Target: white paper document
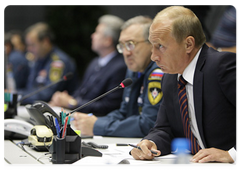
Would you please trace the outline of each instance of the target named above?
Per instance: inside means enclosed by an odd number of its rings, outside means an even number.
[[[129,151],[131,151],[132,147],[128,146],[117,146],[114,144],[109,144],[108,147],[109,145],[108,149],[99,149],[99,151],[103,154],[102,157],[95,157],[91,156],[85,157],[74,163],[72,164],[75,165],[109,165],[126,164],[135,165],[154,164],[159,164],[157,163],[166,164],[171,164],[175,158],[176,156],[171,154],[171,155],[164,156],[160,157],[156,157],[152,160],[135,160],[130,154],[129,156]]]

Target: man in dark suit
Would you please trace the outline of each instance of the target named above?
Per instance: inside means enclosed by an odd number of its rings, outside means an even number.
[[[209,162],[213,161],[222,162],[234,162],[236,153],[236,55],[233,53],[215,51],[204,44],[206,40],[200,22],[193,12],[183,7],[169,7],[158,13],[151,25],[149,39],[153,46],[151,59],[156,62],[165,74],[162,80],[163,101],[160,106],[156,123],[154,127],[149,133],[138,145],[143,150],[134,149],[130,152],[135,159],[151,159],[155,156],[171,154],[171,142],[174,138],[185,137],[190,138],[192,158],[191,162]],[[185,82],[186,82],[184,90],[178,90],[178,82]],[[187,105],[185,109],[182,109],[183,103],[180,98],[186,97]],[[153,155],[149,149],[155,150],[158,155]]]
[[[105,15],[99,18],[99,22],[94,33],[91,35],[92,41],[92,50],[100,56],[92,60],[85,72],[80,86],[71,97],[67,92],[57,92],[54,94],[50,103],[52,105],[59,106],[71,109],[74,109],[101,95],[119,85],[125,77],[127,67],[124,61],[122,54],[119,54],[116,49],[116,45],[118,42],[118,38],[120,33],[120,29],[124,21],[118,17],[110,15]],[[92,105],[90,105],[79,111],[87,113],[92,113],[97,116],[102,116],[119,107],[121,102],[123,90],[118,90],[97,101]]]

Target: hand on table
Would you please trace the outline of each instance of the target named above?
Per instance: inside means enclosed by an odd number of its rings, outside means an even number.
[[[91,116],[88,115],[88,114],[77,112],[75,112],[74,115],[74,122],[73,122],[75,127],[77,128],[75,129],[81,130],[81,134],[84,135],[91,136],[95,135],[93,133],[93,128],[95,123],[97,119],[97,117],[93,115]]]
[[[204,163],[207,162],[211,162],[215,161],[216,162],[229,163],[233,163],[234,161],[228,152],[229,151],[226,151],[214,148],[211,148],[207,149],[203,149],[201,150],[192,157],[191,161],[194,162]]]
[[[143,160],[148,159],[146,160],[152,159],[155,157],[153,156],[158,156],[162,153],[158,150],[157,151],[157,147],[154,142],[152,142],[148,140],[144,140],[142,141],[136,145],[139,146],[140,146],[141,150],[137,149],[136,148],[132,149],[131,153],[134,159],[139,160],[139,159]],[[159,154],[156,155],[152,154],[150,150],[155,151]]]
[[[49,104],[53,106],[57,106],[61,107],[68,108],[69,102],[69,100],[73,99],[73,97],[69,95],[67,91],[60,92],[58,91],[54,93]]]

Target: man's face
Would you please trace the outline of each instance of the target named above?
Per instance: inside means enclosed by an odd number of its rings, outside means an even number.
[[[104,43],[104,42],[106,38],[104,35],[104,31],[106,27],[104,24],[98,24],[98,25],[95,30],[95,32],[91,35],[92,41],[92,50],[97,53],[99,53],[101,50],[105,48]]]
[[[14,34],[11,39],[11,41],[14,46],[14,47],[16,50],[24,52],[25,50],[25,46],[22,42],[20,35]]]
[[[34,32],[29,32],[26,36],[26,40],[27,50],[32,53],[33,53],[34,56],[38,58],[44,57],[45,53],[46,53],[44,47],[44,41],[39,41],[37,37],[37,33],[33,31]]]
[[[128,51],[125,46],[123,49],[123,54],[125,62],[128,68],[134,72],[143,72],[146,68],[150,62],[151,60],[150,55],[151,57],[151,44],[148,42],[147,41],[143,42],[145,40],[143,36],[143,29],[140,25],[136,24],[130,26],[121,32],[119,40],[119,43],[124,44],[127,42],[131,41],[136,42],[140,42],[135,44],[135,48],[131,51]]]
[[[185,45],[182,41],[182,43],[177,43],[174,37],[172,36],[171,31],[171,23],[170,21],[167,21],[163,22],[156,22],[151,25],[150,30],[149,40],[152,44],[153,45],[151,58],[161,69],[164,73],[174,74],[179,73],[181,73],[184,69],[186,61],[184,60],[185,58],[186,53],[185,49]]]

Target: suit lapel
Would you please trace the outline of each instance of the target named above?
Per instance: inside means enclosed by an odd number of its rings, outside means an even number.
[[[206,56],[205,54],[208,48],[206,45],[204,45],[201,52],[198,60],[197,63],[194,76],[194,83],[193,87],[194,99],[194,104],[196,117],[198,128],[202,141],[205,147],[206,145],[206,144],[203,131],[202,112],[202,108],[203,108],[202,104],[203,98],[203,79],[204,75],[202,71],[201,71],[204,66],[205,60],[206,60]]]
[[[198,70],[196,70],[195,73],[196,80],[194,77],[194,89],[193,87],[194,95],[194,102],[195,112],[198,128],[201,138],[203,142],[204,146],[206,146],[204,137],[203,132],[202,115],[202,105],[203,95],[202,97],[203,89],[203,73]]]

